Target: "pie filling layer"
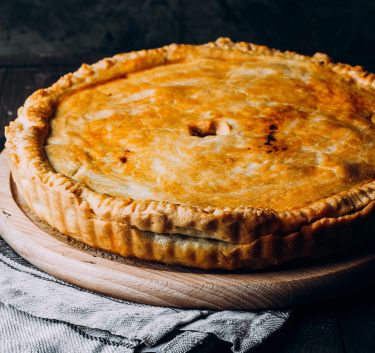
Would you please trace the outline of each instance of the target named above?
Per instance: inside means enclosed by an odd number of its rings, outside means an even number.
[[[211,206],[220,208],[241,206],[273,209],[279,211],[298,208],[341,192],[375,178],[375,129],[372,121],[375,108],[375,95],[348,78],[313,62],[258,55],[245,58],[192,58],[179,62],[129,74],[125,77],[79,90],[65,97],[58,105],[45,147],[48,158],[54,169],[86,185],[94,191],[114,196],[125,196],[137,200],[157,200],[203,208]]]

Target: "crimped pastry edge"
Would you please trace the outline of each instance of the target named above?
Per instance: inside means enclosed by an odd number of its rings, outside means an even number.
[[[34,212],[40,201],[32,189],[32,184],[36,183],[42,186],[45,201],[53,198],[56,193],[68,199],[74,199],[79,208],[94,214],[104,222],[123,223],[140,230],[158,233],[181,234],[205,238],[212,238],[232,243],[247,244],[268,235],[287,235],[296,231],[305,225],[312,224],[322,218],[333,219],[351,213],[355,214],[375,200],[375,180],[299,209],[279,212],[269,209],[258,209],[249,207],[227,208],[221,209],[212,207],[203,209],[174,203],[149,200],[134,200],[125,197],[117,198],[95,192],[66,176],[54,171],[45,155],[43,145],[49,129],[49,120],[53,118],[55,106],[61,98],[77,89],[125,75],[129,72],[136,71],[171,62],[177,62],[185,57],[198,55],[202,52],[207,55],[217,56],[224,55],[253,55],[280,56],[297,60],[309,60],[320,65],[326,65],[339,74],[349,76],[361,85],[374,88],[375,75],[367,73],[360,68],[342,64],[332,64],[327,56],[319,53],[309,57],[290,52],[282,52],[262,46],[242,42],[234,43],[228,39],[222,38],[215,42],[199,46],[183,45],[171,45],[163,48],[117,55],[109,59],[104,59],[93,65],[83,64],[79,70],[64,76],[49,88],[38,90],[26,100],[25,105],[19,109],[17,119],[6,128],[6,147],[14,173],[18,173],[22,192],[30,194],[26,200]],[[60,224],[58,218],[47,220],[50,225],[59,229]]]
[[[140,230],[124,223],[100,219],[85,205],[78,204],[74,198],[67,197],[66,193],[62,192],[47,193],[45,184],[39,183],[26,184],[18,179],[17,170],[11,173],[17,186],[17,191],[28,205],[31,198],[35,204],[36,200],[41,207],[34,207],[31,211],[34,215],[49,224],[53,224],[57,231],[91,247],[103,250],[126,257],[131,257],[149,261],[155,261],[171,265],[179,265],[192,267],[208,270],[231,270],[243,268],[257,270],[279,265],[290,260],[301,258],[320,258],[335,254],[339,254],[361,248],[368,244],[372,245],[374,241],[372,235],[375,230],[375,224],[373,220],[375,213],[375,202],[371,202],[364,209],[352,214],[335,218],[325,218],[303,227],[297,232],[282,236],[268,235],[259,238],[248,244],[234,244],[218,240],[200,238],[177,234],[158,234]],[[66,212],[59,212],[62,208]]]

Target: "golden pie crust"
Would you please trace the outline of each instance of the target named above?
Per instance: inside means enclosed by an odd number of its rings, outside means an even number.
[[[332,63],[326,55],[318,53],[309,57],[243,42],[238,43],[222,38],[204,45],[171,45],[163,48],[117,55],[89,66],[85,64],[76,72],[65,75],[52,86],[35,92],[18,111],[18,118],[6,128],[6,145],[13,177],[20,193],[36,215],[61,232],[89,245],[126,256],[208,269],[263,268],[301,257],[320,257],[342,252],[371,242],[374,229],[375,171],[375,105],[374,76],[357,67]]]

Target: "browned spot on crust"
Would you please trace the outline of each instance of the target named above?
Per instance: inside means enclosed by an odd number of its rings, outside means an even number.
[[[122,163],[126,163],[128,159],[127,155],[132,152],[128,149],[126,149],[121,156],[118,157],[119,159]]]
[[[278,129],[277,125],[273,124],[272,123],[269,127],[269,130],[273,131],[271,130],[277,130]]]
[[[268,134],[266,137],[266,142],[263,144],[267,145],[271,145],[273,141],[274,142],[276,141],[276,139],[272,134]]]

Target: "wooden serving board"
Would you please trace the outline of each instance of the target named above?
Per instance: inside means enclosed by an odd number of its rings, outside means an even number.
[[[362,284],[373,278],[373,270],[375,266],[375,253],[311,265],[307,265],[260,272],[217,272],[201,271],[130,260],[92,249],[60,234],[45,224],[38,221],[22,203],[12,182],[5,154],[3,152],[0,156],[0,232],[5,241],[21,256],[40,269],[56,277],[81,287],[108,295],[145,304],[190,308],[225,309],[263,309],[290,306],[335,295]]]

